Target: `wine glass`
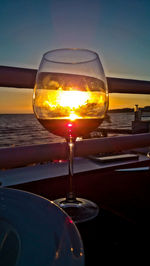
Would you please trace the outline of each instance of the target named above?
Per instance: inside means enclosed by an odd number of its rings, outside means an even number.
[[[75,142],[77,137],[82,137],[88,134],[97,128],[104,119],[108,106],[108,92],[106,79],[103,68],[97,53],[86,49],[74,49],[67,48],[63,49],[58,49],[50,51],[44,54],[37,73],[35,86],[33,96],[33,106],[34,112],[39,122],[49,131],[54,134],[65,138],[68,145],[68,151],[69,173],[68,177],[69,181],[69,187],[68,192],[65,198],[57,199],[53,201],[66,211],[76,223],[89,220],[97,216],[99,209],[95,203],[89,200],[76,197],[73,187],[73,162]]]

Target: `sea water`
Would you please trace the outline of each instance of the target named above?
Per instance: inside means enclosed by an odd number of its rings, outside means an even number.
[[[46,144],[52,142],[60,142],[64,141],[64,139],[50,133],[42,127],[42,126],[37,120],[34,114],[0,114],[0,148],[5,147],[11,147],[29,145],[42,144]],[[127,129],[131,129],[132,122],[134,119],[134,113],[130,112],[126,113],[109,113],[109,119],[104,120],[100,127],[107,128]]]

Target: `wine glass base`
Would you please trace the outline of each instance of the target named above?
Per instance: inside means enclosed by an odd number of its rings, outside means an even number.
[[[99,211],[99,207],[93,202],[89,200],[81,198],[77,198],[71,201],[72,200],[68,200],[65,198],[62,198],[54,200],[54,203],[63,209],[72,219],[75,223],[79,223],[83,222],[88,221],[94,218],[98,215]]]

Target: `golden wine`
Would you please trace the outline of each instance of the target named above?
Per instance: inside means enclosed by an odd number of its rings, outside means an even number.
[[[71,74],[41,72],[38,76],[37,82],[35,85],[33,100],[34,111],[39,121],[46,129],[52,133],[66,138],[70,133],[70,136],[78,137],[79,136],[84,136],[88,134],[99,126],[103,119],[107,110],[108,106],[108,94],[106,93],[107,89],[105,86],[105,82],[99,79],[87,76]]]

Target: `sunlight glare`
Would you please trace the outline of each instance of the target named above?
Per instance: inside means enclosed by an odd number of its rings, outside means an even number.
[[[60,93],[58,97],[58,104],[63,107],[70,107],[70,109],[77,108],[80,106],[85,105],[89,99],[90,97],[89,93],[85,91],[59,91]]]
[[[72,121],[76,120],[76,119],[80,117],[73,112],[71,112],[69,116],[69,119]]]

